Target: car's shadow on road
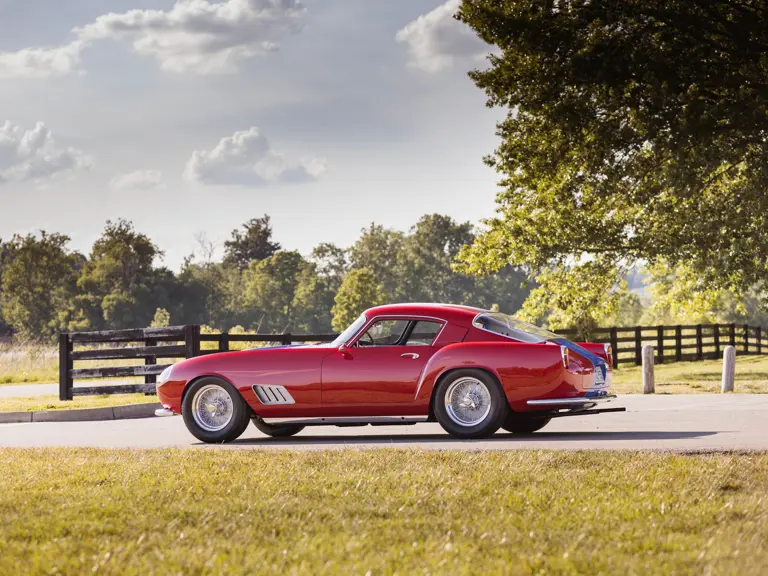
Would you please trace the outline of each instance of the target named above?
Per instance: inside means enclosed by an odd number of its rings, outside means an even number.
[[[295,447],[324,445],[333,446],[364,445],[435,444],[478,444],[491,443],[501,445],[505,444],[546,443],[578,442],[597,441],[601,442],[622,441],[669,440],[692,439],[715,435],[722,432],[708,431],[643,431],[607,432],[540,432],[528,435],[522,435],[507,433],[498,433],[488,439],[474,440],[461,440],[445,434],[419,434],[397,435],[384,434],[348,435],[331,435],[301,434],[288,438],[242,438],[231,443],[232,446],[272,446]]]

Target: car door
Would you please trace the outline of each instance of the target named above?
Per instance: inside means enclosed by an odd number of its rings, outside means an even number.
[[[345,349],[330,355],[323,361],[322,372],[321,400],[323,404],[396,404],[412,402],[423,370],[434,350],[433,345],[444,323],[434,319],[377,317],[373,319],[361,335]]]

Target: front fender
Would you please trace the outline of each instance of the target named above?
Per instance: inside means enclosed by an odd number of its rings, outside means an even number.
[[[560,347],[552,344],[534,344],[511,342],[462,342],[443,347],[431,357],[424,369],[414,400],[418,403],[429,403],[435,387],[442,376],[453,370],[460,369],[481,369],[493,374],[499,381],[510,404],[515,411],[528,411],[527,400],[548,397],[564,397],[575,396],[579,394],[570,375],[563,367]]]

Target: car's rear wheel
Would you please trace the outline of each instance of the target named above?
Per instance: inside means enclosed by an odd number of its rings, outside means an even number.
[[[510,412],[501,427],[508,432],[519,434],[531,434],[541,429],[551,421],[551,418],[528,414]]]
[[[269,424],[264,422],[262,418],[255,416],[252,419],[253,425],[261,432],[266,435],[274,437],[289,437],[299,433],[304,429],[304,426],[298,425],[289,425]]]
[[[229,383],[221,379],[213,377],[207,377],[194,382],[186,392],[182,404],[182,415],[189,432],[198,439],[207,443],[226,443],[237,439],[246,429],[252,413],[250,408],[237,390]]]
[[[509,411],[508,403],[499,382],[491,375],[481,370],[473,369],[462,369],[451,373],[438,384],[433,407],[436,418],[443,428],[451,435],[466,439],[484,438],[492,435],[500,428]]]

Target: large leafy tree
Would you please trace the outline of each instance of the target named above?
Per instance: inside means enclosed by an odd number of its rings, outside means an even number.
[[[76,300],[77,315],[71,326],[81,329],[120,328],[146,326],[151,323],[157,308],[171,308],[168,301],[176,280],[171,272],[163,268],[155,268],[154,262],[163,255],[149,237],[136,231],[130,221],[120,220],[116,222],[108,221],[101,237],[94,243],[89,260],[84,267],[78,283],[81,293]]]
[[[67,248],[69,237],[58,234],[48,234],[43,231],[39,235],[15,236],[3,249],[0,300],[2,316],[17,336],[27,339],[48,339],[67,326],[70,302],[76,291],[77,274],[85,259],[79,254],[70,252]]]
[[[558,274],[579,265],[581,271],[617,277],[617,269],[638,261],[665,262],[673,268],[683,263],[707,284],[732,287],[764,284],[768,276],[768,113],[768,3],[764,0],[560,0],[464,0],[456,17],[473,28],[482,39],[497,47],[487,69],[470,72],[471,79],[487,93],[488,104],[510,110],[498,127],[501,145],[486,161],[502,174],[497,216],[487,221],[487,229],[462,255],[465,271],[479,273],[498,270],[510,263]]]
[[[305,259],[296,251],[279,251],[269,258],[253,262],[243,276],[245,309],[249,316],[246,324],[263,332],[274,332],[281,333],[290,331],[295,320],[294,299],[300,275],[306,264]]]
[[[332,244],[322,243],[313,250],[309,260],[303,266],[299,274],[294,296],[293,307],[296,315],[295,322],[296,331],[301,331],[312,334],[327,333],[332,330],[332,318],[331,311],[334,305],[334,299],[348,270],[346,251]]]
[[[342,331],[367,309],[385,303],[386,299],[384,289],[373,270],[365,267],[351,270],[346,276],[335,298],[335,303],[332,310],[333,318],[332,326],[335,331]]]
[[[9,248],[8,243],[3,242],[2,238],[0,238],[0,302],[2,302],[2,284],[1,280],[5,261]],[[2,305],[0,305],[0,337],[9,336],[11,333],[11,328],[4,320],[2,309]]]
[[[280,244],[272,240],[272,228],[269,215],[265,215],[261,218],[252,219],[242,225],[243,230],[238,229],[232,230],[231,239],[225,242],[225,253],[223,261],[225,265],[234,267],[241,271],[245,270],[252,262],[267,259],[277,252],[281,248]]]

